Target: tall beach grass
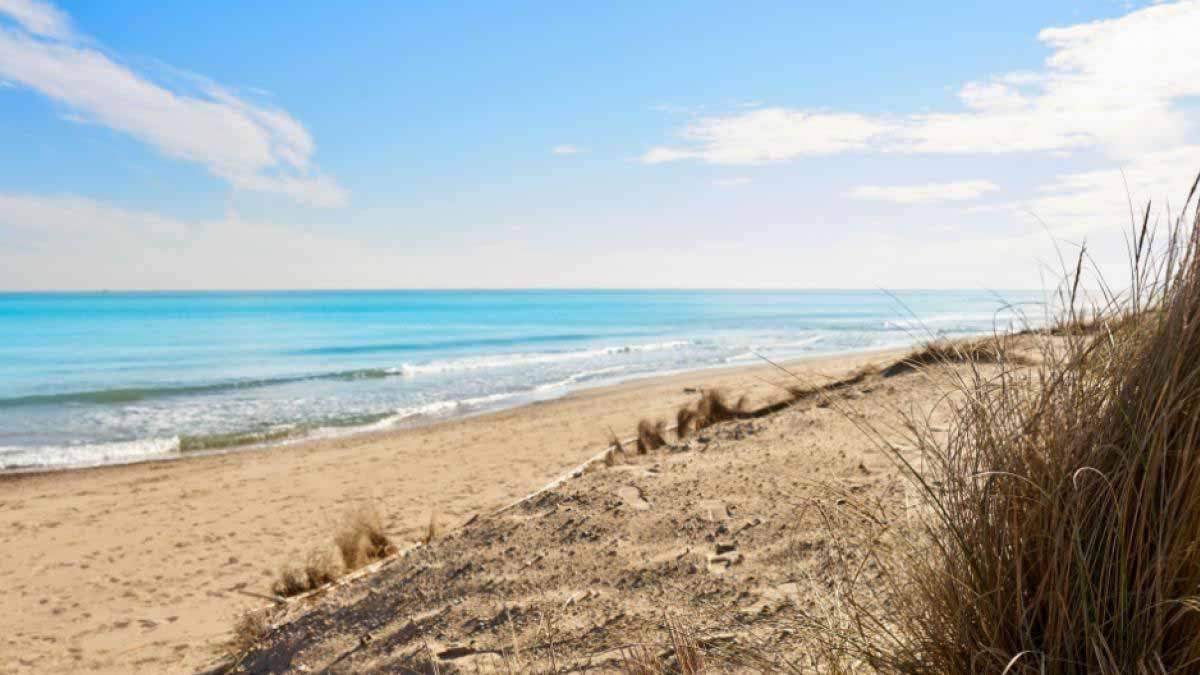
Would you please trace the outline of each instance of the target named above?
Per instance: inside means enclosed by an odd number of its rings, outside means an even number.
[[[1119,292],[1098,278],[1090,307],[1082,306],[1090,259],[1082,249],[1060,292],[1061,319],[1054,330],[1038,332],[1031,342],[1040,359],[1007,358],[1008,343],[1000,339],[980,352],[989,358],[954,369],[953,424],[944,435],[913,419],[910,439],[918,452],[893,454],[919,494],[916,523],[894,548],[874,553],[886,573],[886,603],[848,587],[831,615],[803,617],[808,633],[828,650],[829,670],[866,668],[883,672],[942,673],[1200,673],[1200,254],[1200,213],[1176,220],[1165,236],[1156,239],[1148,208],[1129,236],[1130,277]],[[864,429],[882,442],[881,430]]]

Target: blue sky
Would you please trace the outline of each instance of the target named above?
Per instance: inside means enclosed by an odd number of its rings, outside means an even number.
[[[619,287],[1036,287],[1044,284],[1056,242],[1068,255],[1084,237],[1106,270],[1121,260],[1127,184],[1135,200],[1181,198],[1200,161],[1193,103],[1200,92],[1200,7],[1195,3],[911,3],[901,6],[758,3],[273,3],[49,2],[0,0],[0,261],[0,288]]]

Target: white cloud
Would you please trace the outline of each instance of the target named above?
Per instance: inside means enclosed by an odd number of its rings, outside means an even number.
[[[38,0],[0,0],[0,15],[7,15],[29,33],[40,36],[61,39],[67,39],[71,37],[73,32],[71,28],[69,17],[63,12],[49,4]]]
[[[1115,158],[1133,158],[1148,148],[1182,142],[1197,131],[1196,117],[1178,109],[1179,101],[1200,96],[1200,2],[1190,0],[1144,8],[1119,18],[1042,30],[1037,38],[1053,51],[1040,71],[1003,73],[984,81],[968,82],[958,91],[964,110],[918,113],[896,117],[866,116],[848,112],[796,110],[778,107],[732,115],[699,117],[682,128],[683,145],[653,148],[643,156],[643,162],[658,163],[690,159],[733,165],[764,163],[807,156],[866,150],[908,153],[1002,153],[1048,151],[1099,150]]]
[[[965,180],[948,182],[911,185],[894,185],[890,186],[866,185],[856,187],[850,191],[849,196],[858,199],[885,201],[906,204],[967,201],[979,198],[985,194],[999,189],[998,185],[986,180]]]
[[[346,201],[346,192],[332,179],[321,174],[310,161],[316,147],[307,130],[286,111],[249,103],[223,88],[198,76],[187,77],[197,86],[191,92],[154,83],[118,62],[71,31],[66,15],[47,4],[30,0],[0,0],[0,17],[8,15],[18,26],[0,26],[0,78],[38,93],[67,107],[71,119],[93,122],[133,136],[173,158],[199,163],[238,189],[281,194],[299,202],[319,206],[338,206]]]
[[[817,156],[866,149],[871,141],[891,129],[888,123],[851,113],[793,110],[775,107],[762,109],[729,117],[702,117],[685,126],[679,133],[686,144],[682,146],[652,148],[641,157],[644,163],[655,164],[687,159],[698,159],[710,164],[747,165],[781,161],[803,156]]]
[[[557,155],[573,155],[586,152],[586,150],[577,146],[568,144],[554,146],[551,150],[552,154]]]
[[[712,181],[712,185],[725,187],[743,185],[751,183],[753,179],[743,176],[736,176],[734,177],[717,178]]]
[[[1081,238],[1090,233],[1105,231],[1110,233],[1122,225],[1128,225],[1130,205],[1139,214],[1150,201],[1156,206],[1151,213],[1161,219],[1166,217],[1166,208],[1175,200],[1173,217],[1177,217],[1186,193],[1199,168],[1200,145],[1192,144],[1146,154],[1117,168],[1104,168],[1061,175],[1040,189],[1031,199],[1012,205],[1014,209],[1043,223],[1057,236]]]

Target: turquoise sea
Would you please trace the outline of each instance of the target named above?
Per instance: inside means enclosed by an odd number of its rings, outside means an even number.
[[[962,291],[561,291],[396,291],[129,293],[0,293],[0,469],[64,468],[152,459],[424,422],[559,396],[573,389],[666,372],[755,363],[760,355],[776,359],[905,345],[932,335],[958,336],[1035,323],[1043,314],[1040,292]]]

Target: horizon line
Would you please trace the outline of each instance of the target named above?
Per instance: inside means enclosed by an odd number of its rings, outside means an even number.
[[[83,294],[102,295],[110,294],[227,293],[352,293],[423,292],[630,292],[640,291],[657,292],[903,292],[974,291],[994,292],[1005,291],[1031,292],[1049,290],[1045,288],[935,287],[679,287],[555,287],[317,287],[217,288],[129,288],[95,289],[70,288],[58,289],[0,289],[0,295],[22,295]]]

